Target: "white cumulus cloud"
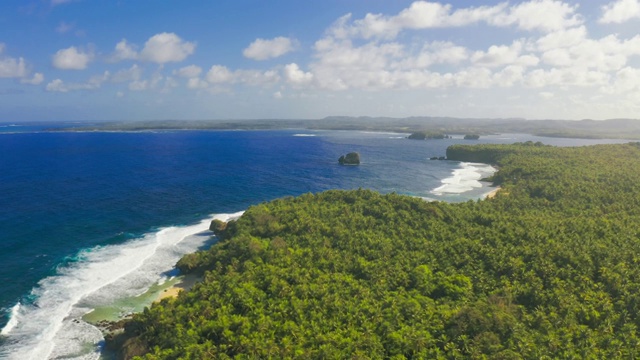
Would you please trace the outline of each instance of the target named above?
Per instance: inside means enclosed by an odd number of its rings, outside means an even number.
[[[511,6],[508,10],[493,17],[488,18],[488,23],[495,26],[504,26],[515,25],[520,29],[530,31],[535,30],[545,32],[556,31],[572,27],[581,25],[584,21],[581,15],[577,14],[578,5],[571,5],[563,1],[555,0],[532,0]]]
[[[524,45],[522,41],[515,41],[511,46],[499,45],[493,45],[486,51],[476,51],[471,57],[472,62],[478,65],[492,67],[502,66],[512,64],[517,64],[525,66],[534,66],[538,64],[539,60],[536,56],[528,54],[521,55]]]
[[[262,71],[258,70],[236,70],[233,74],[234,81],[245,84],[256,86],[265,86],[277,83],[280,79],[278,72],[273,70]]]
[[[218,85],[225,84],[232,84],[239,83],[257,86],[269,85],[277,83],[280,79],[278,72],[273,70],[262,71],[258,70],[247,70],[241,69],[233,71],[224,66],[218,65],[213,65],[206,75],[206,79],[209,83]]]
[[[93,57],[92,53],[85,52],[73,46],[66,49],[62,49],[56,52],[53,56],[52,62],[54,67],[58,69],[67,70],[82,70],[87,68],[88,64],[92,61]]]
[[[41,73],[36,73],[30,78],[24,78],[19,81],[24,84],[37,85],[41,84],[44,80],[44,75]]]
[[[111,77],[111,81],[115,83],[127,82],[139,80],[142,76],[143,70],[141,67],[135,64],[130,67],[131,68],[119,70]]]
[[[206,76],[207,81],[211,83],[218,84],[227,83],[232,82],[234,77],[233,74],[227,67],[219,65],[215,65],[211,67]]]
[[[301,85],[310,83],[313,79],[313,74],[311,73],[302,71],[296,63],[292,63],[284,66],[284,76],[287,82],[296,85]]]
[[[121,41],[116,44],[114,52],[109,56],[108,61],[112,62],[116,62],[124,60],[133,60],[137,59],[138,55],[137,50],[135,45],[128,43],[126,39],[122,39]]]
[[[131,82],[128,87],[130,89],[128,90],[137,91],[143,91],[147,89],[149,85],[148,81],[146,80],[138,80]]]
[[[519,83],[523,80],[523,75],[526,69],[522,66],[516,65],[509,65],[500,71],[493,74],[493,81],[496,86],[503,87],[512,87]]]
[[[372,38],[393,39],[402,31],[436,28],[461,27],[481,22],[498,27],[515,26],[521,30],[546,32],[555,31],[581,25],[585,20],[577,13],[578,5],[571,5],[563,1],[555,0],[532,0],[511,6],[506,1],[493,6],[482,6],[453,9],[452,5],[426,1],[415,1],[407,8],[392,16],[381,14],[366,14],[364,18],[352,20],[352,15],[348,14],[338,19],[328,31],[328,35],[338,38],[361,38],[368,39]]]
[[[395,63],[394,67],[405,69],[412,69],[427,68],[436,64],[457,64],[468,59],[469,57],[469,51],[464,47],[456,45],[450,42],[437,42],[428,43],[423,46],[419,53],[407,57]]]
[[[209,85],[207,82],[197,77],[193,77],[195,78],[189,78],[187,82],[187,88],[192,89],[203,89],[208,87]]]
[[[187,79],[186,85],[188,89],[203,89],[208,87],[209,83],[206,81],[201,79],[200,76],[204,70],[200,67],[195,65],[189,65],[173,71],[173,75],[183,78]]]
[[[617,35],[609,35],[600,39],[592,39],[587,37],[586,30],[580,28],[570,31],[550,34],[538,40],[536,45],[542,53],[541,57],[544,63],[556,67],[572,67],[595,68],[600,70],[611,71],[619,70],[627,64],[630,56],[640,55],[640,36],[636,36],[630,39],[624,40],[619,39]]]
[[[640,90],[640,69],[630,67],[626,67],[616,72],[613,79],[612,84],[604,86],[601,90],[605,93],[610,93],[625,94],[634,91]]]
[[[273,39],[263,39],[259,38],[252,42],[248,47],[244,49],[243,54],[247,58],[255,60],[265,60],[279,57],[294,50],[296,41],[286,37],[277,37]]]
[[[556,86],[595,87],[605,86],[610,81],[610,75],[604,71],[591,70],[580,67],[563,67],[565,68],[538,69],[534,70],[527,74],[524,80],[524,84],[529,87],[536,88],[551,86]]]
[[[358,37],[369,39],[374,37],[390,39],[394,38],[402,31],[408,29],[421,29],[464,26],[494,16],[505,8],[507,4],[501,4],[491,7],[484,6],[473,8],[460,9],[452,12],[452,6],[435,2],[417,1],[394,16],[367,13],[364,18],[351,21],[352,15],[348,14],[339,18],[329,30],[329,34],[337,38],[349,38]]]
[[[30,74],[26,61],[22,57],[16,58],[8,56],[1,56],[5,49],[5,44],[0,42],[0,78],[20,78],[20,83],[26,84],[39,85],[44,79],[43,74],[39,73],[34,74],[33,77],[29,78]]]
[[[27,76],[28,71],[25,62],[24,58],[0,57],[0,78],[19,78]]]
[[[182,40],[181,38],[174,33],[165,33],[157,34],[148,39],[143,48],[139,54],[139,59],[160,64],[171,62],[178,62],[182,61],[195,52],[196,43]]]
[[[536,42],[536,48],[540,51],[546,51],[554,49],[574,46],[579,44],[586,40],[588,36],[586,26],[580,26],[574,28],[561,30],[549,33],[540,38]]]
[[[199,76],[202,72],[202,68],[198,66],[194,65],[190,65],[181,68],[177,70],[174,70],[173,74],[184,78],[195,78]]]
[[[65,85],[62,79],[55,79],[47,84],[46,87],[46,91],[53,92],[68,92],[69,90]]]
[[[640,18],[640,0],[619,0],[610,3],[602,7],[603,14],[599,21],[601,23],[622,23],[635,18]]]
[[[104,82],[108,81],[110,77],[110,73],[106,70],[104,73],[99,75],[95,75],[89,78],[86,82],[82,83],[66,83],[60,79],[56,79],[52,81],[47,84],[45,90],[49,92],[60,92],[65,93],[70,91],[85,90],[94,90],[99,89]]]

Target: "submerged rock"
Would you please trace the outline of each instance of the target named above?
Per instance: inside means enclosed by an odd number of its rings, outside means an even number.
[[[341,165],[359,165],[360,163],[360,157],[359,153],[355,152],[351,152],[347,154],[340,156],[339,160],[338,160]]]

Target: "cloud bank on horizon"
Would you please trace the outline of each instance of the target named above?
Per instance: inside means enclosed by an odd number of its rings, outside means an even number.
[[[16,15],[0,17],[0,121],[43,120],[210,119],[227,118],[317,118],[329,115],[503,117],[570,119],[640,118],[640,0],[588,1],[533,0],[525,1],[424,1],[379,3],[332,1],[302,7],[289,0],[266,5],[250,0],[234,4],[168,4],[151,7],[157,3],[145,0],[130,4],[95,3],[87,0],[34,1],[30,6],[11,0],[0,6],[0,13]]]

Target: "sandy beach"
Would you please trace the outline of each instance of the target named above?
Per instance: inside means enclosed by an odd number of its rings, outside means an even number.
[[[168,298],[177,297],[180,292],[184,290],[188,290],[196,284],[199,281],[203,279],[194,275],[186,275],[181,277],[181,279],[169,287],[159,292],[157,297],[156,302],[160,301],[163,299]]]
[[[135,313],[143,311],[145,307],[151,306],[154,302],[158,302],[165,298],[174,297],[178,296],[180,291],[189,289],[196,283],[202,279],[194,275],[183,275],[171,279],[161,284],[154,285],[146,292],[137,296],[120,299],[112,304],[96,308],[83,316],[83,320],[94,325],[106,322],[117,322]]]
[[[495,197],[498,192],[501,188],[500,187],[496,187],[494,190],[489,193],[485,195],[485,198],[489,199]]]

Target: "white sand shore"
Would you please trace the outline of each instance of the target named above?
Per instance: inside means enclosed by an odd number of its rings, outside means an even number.
[[[180,280],[171,286],[165,289],[159,293],[156,302],[161,300],[165,298],[170,298],[177,297],[180,292],[184,290],[186,291],[193,287],[197,283],[203,279],[194,275],[186,275],[182,276]]]
[[[496,195],[501,189],[502,188],[498,187],[484,196],[486,197],[484,198],[489,199],[495,197]]]

